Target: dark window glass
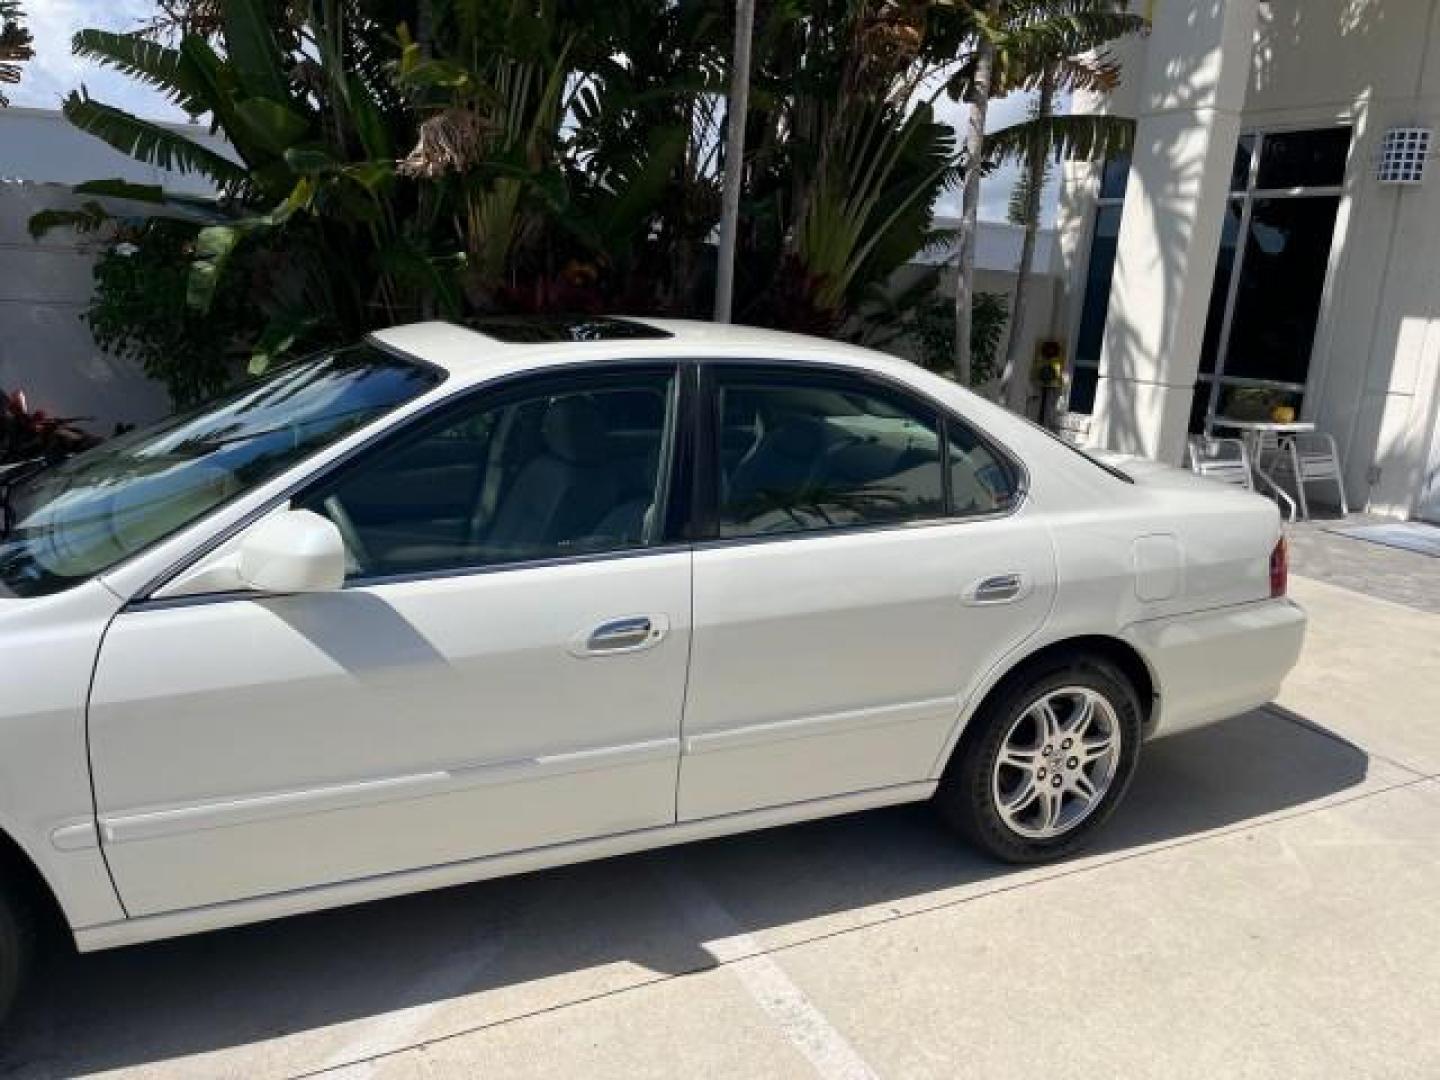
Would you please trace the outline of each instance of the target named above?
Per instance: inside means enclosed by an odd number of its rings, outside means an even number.
[[[1256,137],[1252,134],[1246,134],[1239,138],[1232,168],[1231,187],[1232,192],[1244,192],[1248,187]]]
[[[1225,374],[1294,383],[1305,383],[1326,274],[1339,197],[1319,197],[1253,200],[1225,367]]]
[[[939,517],[945,512],[940,440],[936,417],[901,400],[848,382],[771,378],[756,381],[739,377],[722,381],[719,392],[720,536],[743,537]]]
[[[473,329],[499,341],[509,344],[584,342],[669,338],[673,335],[656,327],[631,320],[608,317],[496,317],[472,319],[468,325]]]
[[[1106,159],[1102,166],[1099,193],[1101,199],[1121,199],[1125,196],[1131,163],[1130,154],[1119,154]]]
[[[1206,323],[1202,344],[1199,371],[1206,374],[1213,373],[1215,369],[1239,234],[1243,203],[1240,199],[1231,199],[1227,203]]]
[[[1099,364],[1110,297],[1113,272],[1121,220],[1121,206],[1103,206],[1097,209],[1094,232],[1089,255],[1086,283],[1075,355],[1075,364],[1095,366]]]
[[[1190,434],[1200,434],[1204,432],[1211,390],[1211,383],[1206,381],[1198,381],[1194,388],[1188,424],[1188,430]]]
[[[305,498],[306,506],[334,520],[346,542],[351,577],[369,577],[482,566],[641,547],[658,541],[673,377],[670,373],[636,373],[621,380],[549,382],[544,389],[489,398],[463,414],[428,423],[380,448]]]
[[[1088,415],[1093,412],[1098,385],[1098,368],[1076,366],[1072,371],[1067,409],[1071,412]]]
[[[946,425],[948,458],[950,463],[950,513],[963,516],[998,512],[1010,508],[1017,494],[1016,479],[1011,470],[990,446],[964,425],[952,419]]]
[[[12,488],[9,499],[11,528],[0,540],[0,592],[31,596],[59,591],[117,564],[440,383],[441,373],[367,345],[322,354],[278,369],[211,404],[107,442]]]
[[[1257,184],[1258,189],[1285,189],[1308,186],[1337,186],[1343,182],[1350,142],[1350,128],[1341,128],[1267,134],[1263,138]]]

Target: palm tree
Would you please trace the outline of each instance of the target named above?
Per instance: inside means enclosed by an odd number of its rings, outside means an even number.
[[[1094,158],[1127,145],[1131,126],[1109,117],[1055,115],[1056,96],[1079,89],[1106,90],[1118,83],[1119,66],[1103,49],[1108,43],[1146,28],[1146,18],[1130,12],[1128,0],[986,0],[985,10],[976,12],[974,53],[951,80],[952,93],[971,102],[956,286],[956,379],[968,385],[970,372],[968,323],[974,272],[974,243],[979,201],[979,180],[984,171],[1007,158],[1021,162],[1023,170],[1017,214],[1027,226],[1003,378],[1009,385],[1023,381],[1013,377],[1025,310],[1046,162],[1052,153],[1074,158]],[[1020,89],[1037,94],[1033,117],[985,138],[984,131],[989,101]]]
[[[970,386],[972,368],[971,345],[971,309],[974,291],[975,251],[985,128],[992,91],[992,83],[996,46],[996,21],[1001,12],[1002,0],[986,0],[982,17],[976,20],[977,43],[967,99],[970,105],[966,132],[962,195],[962,214],[959,229],[954,306],[955,314],[955,352],[954,377],[961,385]]]
[[[353,4],[313,4],[293,19],[273,19],[275,0],[228,0],[208,10],[217,22],[203,24],[171,47],[146,34],[83,30],[74,37],[71,50],[153,87],[193,117],[206,116],[234,153],[223,153],[170,126],[152,122],[74,90],[61,107],[71,124],[136,159],[163,169],[201,174],[219,190],[224,221],[199,230],[189,278],[189,299],[196,310],[207,311],[228,263],[243,246],[279,242],[282,230],[296,230],[285,250],[287,289],[274,291],[268,329],[256,345],[252,363],[258,369],[323,324],[326,335],[352,337],[377,324],[428,313],[429,305],[455,303],[456,291],[440,263],[424,248],[426,208],[396,176],[397,151],[414,139],[415,121],[394,85],[381,27]],[[163,200],[159,192],[108,180],[81,186],[88,193]],[[221,53],[206,34],[224,45]]]
[[[21,76],[20,64],[31,59],[34,54],[31,33],[24,24],[24,13],[18,0],[0,0],[0,85],[18,83]],[[0,107],[8,106],[8,98],[0,92]]]
[[[750,61],[754,19],[754,0],[735,0],[735,41],[731,67],[731,84],[728,98],[725,155],[714,315],[716,322],[731,322],[735,253],[738,231],[738,221],[743,182],[743,157],[750,82]]]
[[[1022,175],[1011,195],[1007,217],[1025,228],[1012,307],[1012,321],[1000,377],[999,398],[1014,411],[1023,411],[1028,381],[1021,356],[1043,192],[1053,159],[1094,160],[1129,150],[1133,138],[1134,122],[1118,116],[1055,114],[1058,96],[1080,90],[1095,92],[1112,90],[1120,78],[1119,66],[1103,51],[1105,46],[1121,37],[1145,30],[1146,18],[1127,12],[1127,3],[1108,0],[1038,0],[1028,12],[1016,12],[1016,46],[1005,62],[1015,64],[1020,84],[1033,89],[1035,96],[1029,119],[994,133],[986,142],[986,161],[1018,160]]]

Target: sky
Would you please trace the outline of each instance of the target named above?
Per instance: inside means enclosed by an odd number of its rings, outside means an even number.
[[[26,0],[24,7],[34,39],[35,58],[25,66],[22,82],[8,92],[13,105],[40,108],[58,108],[66,93],[83,85],[98,99],[145,117],[181,121],[187,117],[157,92],[125,76],[71,55],[70,39],[77,30],[88,27],[122,31],[133,30],[156,11],[152,0]],[[986,220],[1005,221],[1009,193],[1017,177],[1015,168],[1004,167],[982,182],[980,217]],[[991,105],[987,127],[992,130],[1025,118],[1027,101],[1017,94]],[[965,107],[943,99],[938,108],[941,116],[959,128]],[[941,216],[958,216],[960,202],[958,189],[945,195],[936,209]],[[1052,225],[1055,217],[1056,194],[1053,182],[1045,200],[1043,224]]]

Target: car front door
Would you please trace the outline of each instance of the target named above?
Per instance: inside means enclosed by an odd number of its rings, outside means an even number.
[[[1021,498],[1019,470],[970,427],[903,389],[857,374],[720,362],[707,370],[704,412],[712,419],[702,449],[714,513],[694,554],[694,632],[678,804],[681,821],[910,784],[930,779],[956,723],[966,688],[1041,625],[1054,595],[1054,559],[1048,535]]]
[[[690,551],[669,541],[668,494],[681,380],[672,366],[617,365],[615,370],[529,376],[414,422],[296,494],[291,504],[328,515],[342,531],[351,565],[344,590],[284,597],[234,593],[153,600],[132,605],[114,620],[101,648],[89,707],[93,777],[105,853],[128,913],[143,916],[670,824],[674,819],[675,777],[690,631]]]

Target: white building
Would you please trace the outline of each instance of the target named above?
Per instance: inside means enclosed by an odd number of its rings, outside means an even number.
[[[58,111],[13,107],[0,110],[0,390],[24,390],[31,405],[58,415],[83,417],[94,430],[105,434],[117,423],[144,423],[165,414],[170,406],[163,386],[146,378],[136,366],[100,350],[81,316],[90,304],[95,241],[58,229],[37,241],[28,234],[29,217],[44,209],[76,209],[89,198],[72,194],[66,184],[118,177],[137,184],[158,185],[175,194],[208,195],[214,190],[199,176],[169,172],[144,165],[71,126]],[[165,124],[225,154],[225,144],[202,127]],[[112,214],[144,216],[154,208],[146,204],[102,198]]]
[[[1067,169],[1061,199],[1060,236],[1070,363],[1068,425],[1097,444],[1178,462],[1186,436],[1216,418],[1288,404],[1338,440],[1352,505],[1400,517],[1440,518],[1440,133],[1410,165],[1428,165],[1420,182],[1400,184],[1379,176],[1384,141],[1440,128],[1440,2],[1432,0],[1159,0],[1149,36],[1120,45],[1125,84],[1106,100],[1076,105],[1135,118],[1138,128],[1131,160]]]

